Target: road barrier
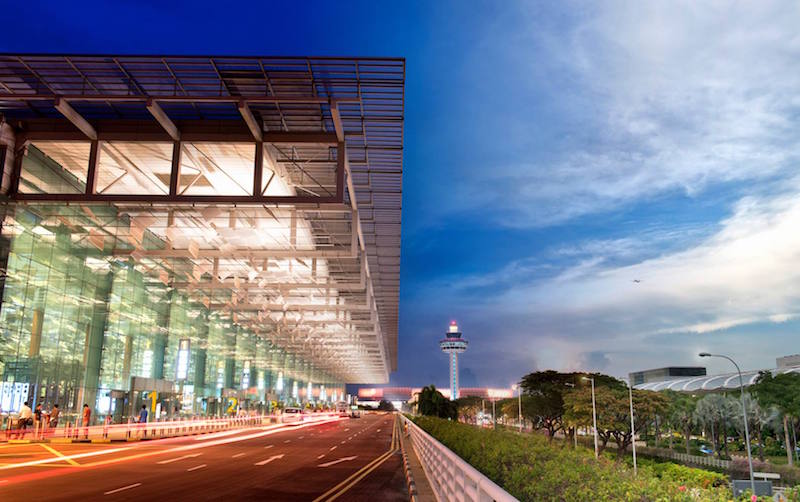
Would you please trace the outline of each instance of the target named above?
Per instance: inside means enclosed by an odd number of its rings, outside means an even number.
[[[455,500],[467,502],[510,502],[518,500],[476,469],[415,424],[406,417],[401,415],[401,419],[410,434],[412,445],[422,465],[429,482],[438,501],[446,501]]]
[[[218,418],[183,418],[175,420],[140,423],[131,420],[124,424],[113,424],[109,422],[86,427],[77,422],[67,421],[60,428],[51,428],[43,421],[23,430],[11,426],[10,420],[5,431],[5,440],[25,440],[40,441],[44,440],[69,441],[98,441],[153,439],[222,431],[234,428],[250,427],[270,423],[275,417],[268,415],[244,416]]]

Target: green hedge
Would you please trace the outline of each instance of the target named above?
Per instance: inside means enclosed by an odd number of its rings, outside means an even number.
[[[592,452],[582,448],[575,449],[556,443],[548,443],[547,439],[538,434],[518,434],[510,432],[481,429],[468,425],[430,417],[414,417],[414,422],[521,501],[700,501],[720,502],[732,500],[726,477],[720,474],[673,464],[660,464],[656,462],[644,462],[637,477],[626,465],[603,458],[595,460]]]

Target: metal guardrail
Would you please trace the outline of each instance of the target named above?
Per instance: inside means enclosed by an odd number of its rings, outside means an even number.
[[[489,502],[493,501],[502,502],[512,502],[518,500],[415,424],[406,417],[401,415],[402,423],[410,435],[413,447],[422,464],[429,482],[438,501]]]

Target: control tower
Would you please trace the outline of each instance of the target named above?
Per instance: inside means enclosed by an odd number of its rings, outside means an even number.
[[[459,393],[458,354],[464,352],[467,348],[468,342],[464,340],[456,322],[452,321],[446,334],[446,338],[440,341],[440,347],[442,351],[450,355],[450,397],[452,401],[459,398]]]

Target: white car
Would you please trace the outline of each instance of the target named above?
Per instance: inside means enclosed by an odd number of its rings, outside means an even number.
[[[282,423],[286,423],[303,422],[303,413],[301,409],[293,407],[283,409],[281,420]]]

